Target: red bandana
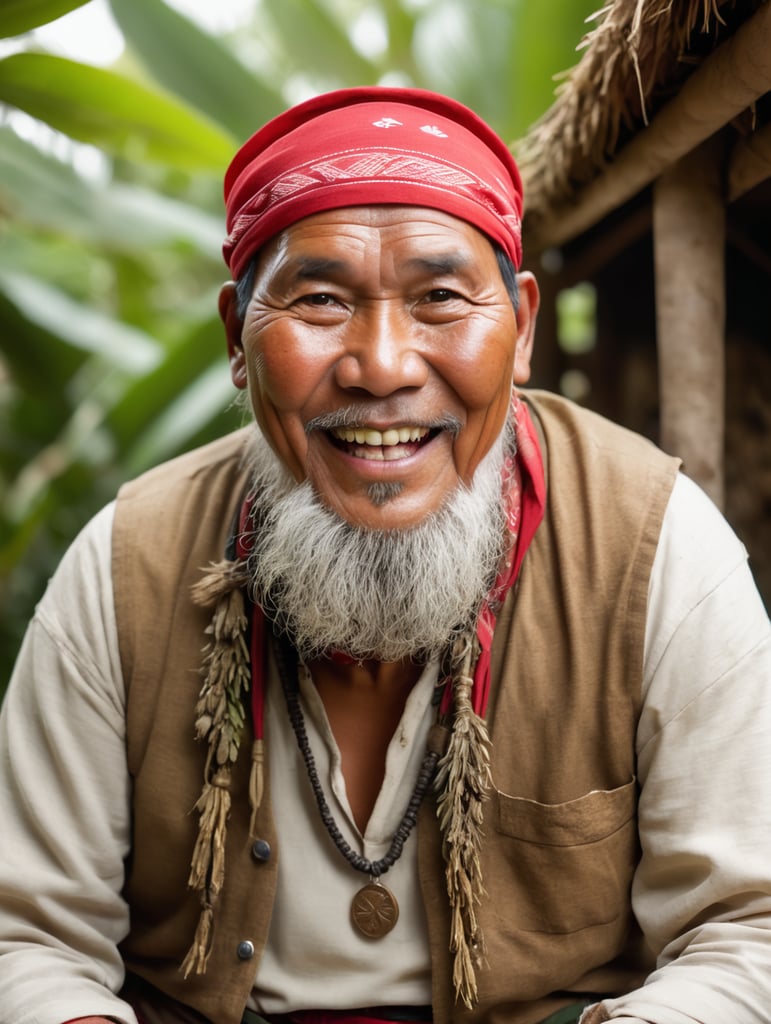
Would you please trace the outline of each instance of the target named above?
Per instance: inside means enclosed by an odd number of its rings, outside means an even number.
[[[507,557],[484,604],[477,623],[477,635],[480,645],[480,653],[475,670],[472,700],[475,713],[481,717],[485,716],[490,691],[492,646],[496,619],[507,594],[516,581],[527,550],[544,515],[546,496],[544,469],[536,432],[527,408],[515,395],[512,410],[516,425],[517,455],[504,465],[503,482],[509,534],[511,541]],[[255,739],[262,739],[264,734],[264,691],[263,666],[265,618],[260,607],[254,606],[250,649],[252,672],[251,706]],[[252,502],[247,498],[242,507],[236,549],[238,558],[247,558],[253,541],[250,522]],[[450,687],[445,688],[442,711],[448,710],[451,698]]]
[[[224,180],[228,236],[222,252],[235,280],[257,249],[277,233],[304,217],[321,211],[359,205],[390,204],[414,205],[440,210],[469,222],[502,246],[518,268],[521,261],[522,184],[516,164],[506,144],[471,110],[451,99],[424,90],[376,87],[340,90],[313,98],[281,114],[252,136],[235,155]]]

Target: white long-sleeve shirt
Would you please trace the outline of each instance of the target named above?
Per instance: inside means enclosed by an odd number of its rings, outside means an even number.
[[[633,1024],[768,1024],[771,1008],[771,628],[747,566],[745,550],[695,484],[680,476],[667,508],[650,584],[641,715],[637,735],[641,860],[634,878],[633,911],[659,962],[644,988],[605,1003],[613,1020]],[[128,910],[120,894],[130,839],[130,793],[125,761],[125,698],[119,660],[110,563],[112,505],[87,525],[60,565],[31,623],[0,718],[0,1024],[54,1024],[91,1014],[136,1024],[134,1014],[116,995],[124,972],[116,945],[129,929]],[[335,935],[335,1007],[378,1004],[430,1003],[430,968],[425,924],[417,888],[416,844],[410,841],[387,879],[410,922],[397,939],[378,941],[377,954],[362,962],[363,944],[348,928],[334,928],[334,915],[348,915],[351,868],[330,845],[306,787],[298,786],[279,761],[295,743],[284,709],[270,699],[277,687],[267,687],[273,798],[283,808],[277,824],[282,852],[277,903],[266,952],[256,976],[252,1004],[268,1013],[328,1004],[328,936]],[[414,690],[389,748],[386,779],[364,836],[357,831],[347,800],[337,748],[320,702],[311,691],[303,695],[308,730],[330,806],[343,833],[371,859],[382,855],[400,818],[424,747],[435,670],[429,666]],[[314,850],[313,871],[308,871],[307,849]],[[304,970],[287,968],[289,954]]]

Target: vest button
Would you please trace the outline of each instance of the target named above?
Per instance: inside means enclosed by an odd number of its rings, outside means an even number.
[[[243,940],[238,943],[236,952],[237,956],[240,960],[249,960],[254,956],[255,948],[253,943],[248,940]]]
[[[259,862],[265,862],[269,860],[271,855],[271,848],[269,843],[262,839],[258,839],[253,844],[251,848],[252,857]]]

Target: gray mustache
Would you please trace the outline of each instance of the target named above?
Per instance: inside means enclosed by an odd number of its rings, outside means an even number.
[[[343,428],[365,428],[371,424],[373,418],[366,408],[358,406],[351,406],[315,417],[308,422],[305,427],[306,435],[316,430],[325,431]],[[424,427],[430,430],[446,430],[455,438],[460,432],[462,424],[458,417],[451,414],[446,414],[430,420],[411,419],[403,421],[416,426]]]

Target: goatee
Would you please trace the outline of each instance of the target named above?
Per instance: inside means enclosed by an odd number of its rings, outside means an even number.
[[[441,654],[458,634],[473,627],[481,606],[493,582],[507,543],[501,487],[503,459],[514,451],[513,429],[508,426],[477,468],[470,488],[459,485],[439,510],[411,529],[382,531],[353,526],[321,503],[307,481],[297,485],[256,427],[252,450],[255,538],[248,564],[253,596],[280,631],[286,633],[305,661],[335,649],[359,660],[372,659],[387,662],[410,658],[422,661]]]

